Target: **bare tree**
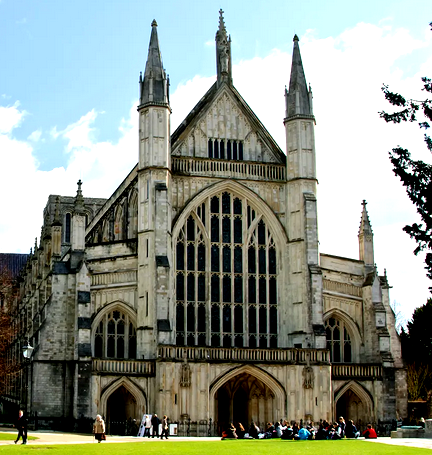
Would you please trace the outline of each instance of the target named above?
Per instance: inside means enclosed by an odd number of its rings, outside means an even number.
[[[16,332],[16,328],[13,322],[12,313],[17,295],[17,289],[9,271],[5,268],[0,268],[0,396],[6,392],[7,385],[19,371],[20,366],[11,354],[11,348]]]
[[[428,391],[427,386],[432,377],[432,373],[428,364],[419,364],[413,363],[407,365],[407,386],[408,390],[409,400],[414,401],[423,399],[427,399],[428,395]]]

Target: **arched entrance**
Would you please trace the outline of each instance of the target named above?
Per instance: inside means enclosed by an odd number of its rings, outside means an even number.
[[[285,415],[285,392],[279,383],[264,371],[254,367],[245,366],[228,372],[211,386],[211,411],[217,424],[219,434],[232,422],[236,423],[241,422],[247,430],[251,422],[255,421],[260,428],[265,426],[267,422],[278,420]]]
[[[124,377],[112,382],[102,393],[100,399],[100,403],[98,407],[98,413],[104,416],[107,426],[107,431],[109,434],[126,435],[124,434],[136,435],[138,431],[138,427],[143,415],[146,411],[146,396],[144,391],[139,388],[136,384],[126,377]]]
[[[351,419],[359,429],[363,429],[369,422],[373,421],[373,403],[370,396],[366,390],[358,384],[352,381],[344,386],[336,393],[335,400],[335,417],[343,416],[346,420]]]
[[[135,432],[133,427],[136,423],[138,415],[137,410],[137,404],[136,400],[130,392],[123,386],[121,386],[108,397],[107,404],[107,423],[109,434],[121,435],[132,434],[137,435],[137,428]]]

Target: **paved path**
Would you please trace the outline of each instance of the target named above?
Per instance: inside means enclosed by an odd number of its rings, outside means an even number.
[[[27,435],[37,437],[38,439],[29,441],[29,445],[73,444],[91,444],[96,443],[93,436],[91,435],[45,431],[30,431]],[[418,438],[398,438],[392,439],[388,437],[383,437],[376,440],[362,440],[366,443],[382,443],[392,445],[399,445],[409,447],[432,449],[432,439]],[[165,439],[162,443],[159,438],[140,438],[128,436],[107,436],[107,440],[102,443],[125,443],[125,442],[165,444]],[[189,441],[193,440],[208,441],[220,441],[219,437],[172,437],[167,441]],[[0,429],[0,433],[9,433],[16,434],[16,430],[12,429]],[[0,446],[14,444],[13,440],[4,441],[0,440]]]

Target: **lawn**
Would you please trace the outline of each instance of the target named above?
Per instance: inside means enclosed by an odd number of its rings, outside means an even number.
[[[422,454],[426,455],[431,453],[429,449],[424,449],[373,443],[353,440],[343,441],[293,441],[271,440],[198,441],[171,441],[158,441],[130,443],[125,443],[57,445],[36,445],[18,446],[12,445],[0,446],[0,454],[9,454],[18,451],[30,451],[37,450],[37,455],[42,455],[46,453],[52,455],[94,455],[103,453],[103,455],[136,455],[140,453],[147,455],[209,455],[250,455],[285,455],[290,452],[296,455],[346,455],[407,455]]]
[[[0,433],[0,439],[1,441],[10,440],[12,441],[16,439],[17,435],[17,432],[13,433],[12,432],[8,433]],[[40,438],[38,438],[33,436],[29,436],[28,439],[29,440],[35,440]],[[21,442],[22,442],[21,438],[20,441]]]

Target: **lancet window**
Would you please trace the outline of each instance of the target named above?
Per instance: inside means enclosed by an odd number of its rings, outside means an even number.
[[[176,269],[176,341],[178,345],[205,345],[231,347],[277,347],[277,328],[278,324],[277,305],[277,258],[275,242],[265,220],[259,217],[253,207],[249,205],[246,199],[224,191],[209,198],[193,210],[180,231],[176,241],[175,261]]]
[[[243,152],[243,141],[238,140],[226,139],[218,139],[210,138],[208,141],[208,157],[213,159],[217,159],[234,160],[243,161],[244,157]]]
[[[135,326],[128,315],[118,310],[114,310],[106,313],[98,324],[95,332],[94,341],[94,356],[101,358],[133,359],[136,358],[136,330]]]
[[[332,362],[339,363],[352,363],[352,344],[350,335],[343,321],[332,317],[325,322],[327,343],[327,347],[330,351],[330,357]]]

